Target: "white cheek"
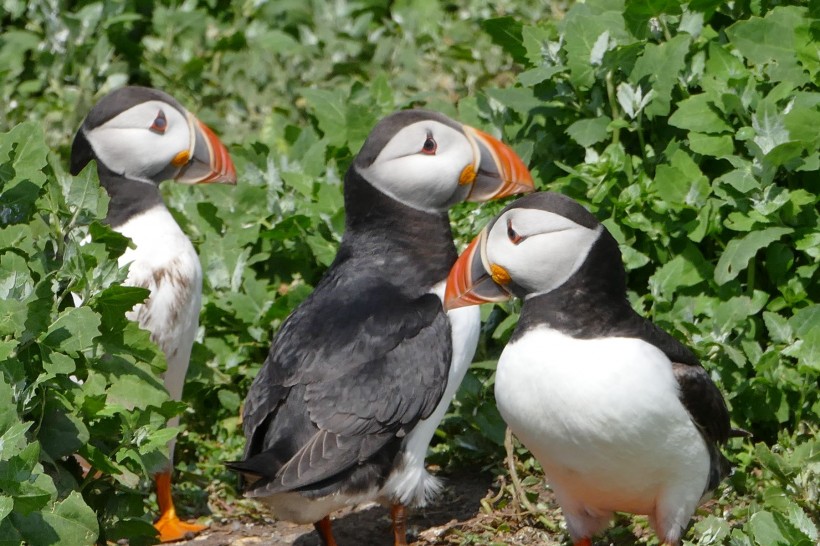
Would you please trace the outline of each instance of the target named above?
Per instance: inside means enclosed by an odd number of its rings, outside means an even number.
[[[100,127],[92,131],[88,138],[93,149],[99,160],[113,171],[130,177],[141,178],[148,178],[166,168],[174,157],[181,151],[188,150],[187,127],[174,126],[161,135],[144,128],[116,128]]]
[[[584,262],[599,234],[598,230],[591,230],[579,226],[575,228],[530,236],[518,245],[514,245],[507,240],[507,249],[495,250],[499,247],[488,247],[488,257],[491,262],[503,265],[508,271],[514,281],[529,292],[534,293],[548,292],[566,283]]]
[[[467,165],[472,163],[472,151],[467,140],[462,138],[439,144],[439,152],[433,156],[417,153],[388,160],[377,161],[368,168],[361,171],[362,175],[382,192],[411,207],[424,210],[441,210],[449,206],[451,197],[458,190],[460,173]]]

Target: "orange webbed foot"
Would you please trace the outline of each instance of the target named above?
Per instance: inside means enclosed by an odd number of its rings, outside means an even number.
[[[190,538],[194,535],[206,529],[206,525],[184,522],[177,516],[171,493],[171,479],[170,472],[163,472],[155,476],[157,496],[159,506],[161,514],[159,519],[154,523],[154,527],[158,530],[161,542],[172,542]]]
[[[164,543],[178,541],[191,538],[195,535],[207,528],[207,526],[195,523],[190,523],[181,521],[176,514],[174,509],[170,509],[161,515],[161,517],[154,524],[155,528],[159,531],[160,541]]]

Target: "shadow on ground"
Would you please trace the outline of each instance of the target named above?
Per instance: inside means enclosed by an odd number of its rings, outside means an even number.
[[[408,520],[408,542],[420,546],[428,546],[432,544],[452,544],[451,541],[438,541],[449,529],[467,524],[481,516],[481,499],[494,492],[493,476],[489,474],[467,473],[443,476],[444,490],[436,501],[426,508],[411,511]],[[320,540],[311,525],[298,525],[287,522],[273,521],[225,521],[213,523],[209,530],[190,540],[176,543],[183,546],[249,546],[254,545],[277,546],[321,546]],[[337,513],[333,517],[333,531],[339,546],[381,546],[393,544],[390,518],[387,508],[371,504],[346,512]]]

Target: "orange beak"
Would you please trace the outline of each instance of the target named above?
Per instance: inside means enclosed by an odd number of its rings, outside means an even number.
[[[187,153],[187,162],[184,161],[186,152],[181,152],[174,161],[179,161],[181,168],[175,180],[179,182],[190,184],[219,183],[235,184],[237,180],[236,171],[228,150],[211,129],[189,113],[189,123],[192,135],[192,141],[191,151]]]
[[[484,132],[469,126],[462,126],[473,147],[475,160],[473,165],[466,167],[462,175],[462,183],[471,183],[472,187],[466,201],[481,202],[517,194],[530,192],[534,190],[534,184],[531,174],[524,163],[514,150],[494,137]]]
[[[444,305],[445,310],[485,303],[505,301],[513,297],[504,287],[493,281],[492,268],[486,257],[486,247],[487,227],[468,245],[453,266],[448,276],[445,292]]]

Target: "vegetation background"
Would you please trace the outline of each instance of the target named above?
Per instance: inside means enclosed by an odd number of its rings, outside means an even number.
[[[820,342],[818,194],[820,190],[820,8],[816,2],[753,0],[592,0],[578,4],[464,0],[247,0],[121,1],[2,0],[0,16],[0,519],[0,544],[94,544],[129,538],[134,545],[152,543],[147,479],[164,458],[167,416],[184,413],[177,462],[184,503],[219,514],[223,505],[253,507],[236,499],[236,481],[221,464],[241,455],[240,404],[279,324],[310,291],[334,255],[343,225],[340,179],[374,122],[387,113],[414,105],[433,108],[502,137],[529,163],[539,188],[564,192],[591,208],[621,243],[633,305],[695,350],[727,398],[734,424],[754,433],[751,439],[734,439],[726,449],[737,470],[687,536],[689,544],[810,546],[818,541],[820,482]],[[145,333],[123,319],[123,312],[145,297],[145,290],[122,287],[116,259],[128,242],[99,223],[108,203],[91,168],[73,180],[65,171],[71,138],[92,104],[103,94],[126,83],[155,86],[171,93],[214,129],[230,147],[241,180],[236,187],[163,187],[168,203],[199,251],[206,277],[201,322],[182,405],[170,402],[157,377],[166,364]],[[473,466],[503,473],[504,429],[492,399],[494,364],[517,319],[517,307],[512,304],[484,308],[485,325],[476,361],[438,433],[429,459],[444,468]],[[459,246],[463,246],[501,205],[463,205],[451,215]],[[538,464],[518,445],[518,468],[531,492],[541,486]],[[70,454],[81,453],[101,474],[82,475]],[[460,538],[466,543],[493,543],[491,530]],[[629,520],[620,520],[609,536],[632,536]],[[561,534],[554,521],[536,517],[535,524]],[[85,296],[81,307],[73,306],[71,291]],[[657,544],[646,536],[626,542]]]

